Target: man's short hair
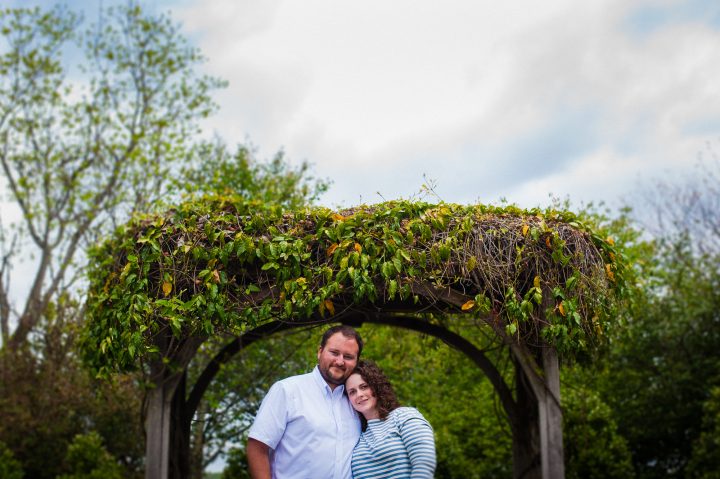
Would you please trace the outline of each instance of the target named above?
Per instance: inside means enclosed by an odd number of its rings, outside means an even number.
[[[341,324],[332,327],[325,331],[321,339],[320,348],[324,348],[329,338],[335,334],[340,333],[347,338],[351,338],[355,340],[358,345],[358,360],[362,351],[364,344],[362,339],[358,332],[351,326]]]

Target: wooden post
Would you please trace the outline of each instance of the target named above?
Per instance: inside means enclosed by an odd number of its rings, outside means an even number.
[[[173,401],[175,393],[183,377],[185,369],[205,337],[192,337],[187,339],[179,344],[173,344],[173,337],[169,334],[165,336],[157,335],[156,340],[166,360],[160,359],[153,361],[150,367],[150,378],[155,387],[148,395],[148,407],[146,421],[146,438],[145,479],[169,479],[171,475],[171,462],[170,462],[173,434],[183,433],[171,429],[179,423],[173,420]],[[174,353],[168,355],[169,350]],[[169,357],[173,361],[166,361]]]
[[[171,415],[172,399],[181,375],[177,373],[171,377],[155,382],[155,388],[149,392],[148,407],[146,421],[146,446],[145,479],[168,479],[170,462]]]
[[[545,388],[545,393],[538,399],[540,430],[542,479],[564,479],[563,431],[563,416],[560,401],[560,385],[559,362],[557,352],[554,347],[545,347],[542,354]]]

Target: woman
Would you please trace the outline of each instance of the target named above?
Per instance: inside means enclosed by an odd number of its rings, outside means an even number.
[[[377,365],[369,361],[360,361],[351,375],[346,381],[345,388],[351,403],[360,416],[363,431],[353,453],[352,464],[353,479],[410,478],[432,478],[435,470],[436,462],[434,438],[431,426],[417,409],[409,407],[400,407],[393,389],[388,380]]]

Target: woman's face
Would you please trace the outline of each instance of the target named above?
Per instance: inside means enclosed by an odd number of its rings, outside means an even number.
[[[377,400],[373,392],[369,386],[365,381],[360,374],[355,373],[350,375],[346,381],[345,386],[348,396],[352,405],[356,411],[364,416],[367,420],[379,418],[379,413],[377,407]]]

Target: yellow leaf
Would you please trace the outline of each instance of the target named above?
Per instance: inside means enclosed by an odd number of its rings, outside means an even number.
[[[614,238],[610,236],[608,236],[606,240],[607,243],[611,245],[614,245],[615,243]]]
[[[615,254],[612,252],[609,253],[610,260],[614,262],[616,258]]]
[[[613,267],[610,264],[606,264],[605,267],[607,275],[610,280],[611,281],[615,281],[614,273],[611,268]]]
[[[332,216],[332,219],[336,221],[343,221],[347,218],[346,217],[336,213],[335,212]]]
[[[358,243],[354,243],[354,250],[361,254],[362,251],[362,246]]]
[[[214,279],[215,283],[219,283],[220,281],[220,276],[218,270],[213,270],[212,274]]]
[[[475,307],[476,303],[474,300],[468,300],[468,301],[464,303],[461,307],[461,308],[463,311],[467,311]]]
[[[334,305],[332,301],[328,299],[327,298],[324,302],[325,307],[329,312],[331,316],[335,314],[335,310]]]
[[[169,282],[163,282],[162,287],[162,289],[164,296],[168,296],[171,293],[172,289],[172,284]]]
[[[327,256],[331,256],[336,249],[338,248],[338,244],[334,243],[327,249]]]
[[[541,281],[539,276],[535,276],[533,281],[534,287],[539,288],[540,286],[540,281]]]
[[[558,306],[558,309],[561,315],[564,316],[565,316],[565,309],[563,303],[564,302],[560,302]]]
[[[523,236],[526,236],[528,232],[529,228],[530,227],[526,224],[525,223],[522,227],[522,232]]]
[[[548,248],[552,248],[552,246],[550,236],[546,236],[546,240],[545,241]]]

